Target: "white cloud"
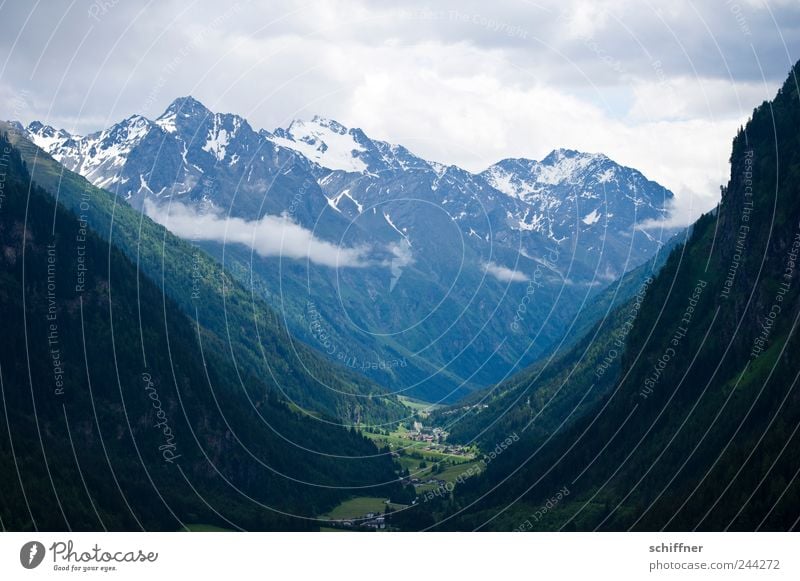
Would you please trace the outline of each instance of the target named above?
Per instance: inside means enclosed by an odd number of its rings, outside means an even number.
[[[698,212],[712,207],[718,199],[718,185],[727,182],[731,139],[743,119],[737,114],[703,118],[695,103],[674,105],[678,110],[688,114],[679,119],[663,119],[655,115],[647,116],[641,101],[636,101],[636,118],[617,118],[593,102],[567,93],[556,87],[521,83],[513,84],[483,72],[456,76],[432,69],[418,68],[408,64],[388,73],[377,70],[358,81],[347,110],[341,116],[349,120],[359,119],[359,123],[371,136],[400,142],[425,158],[456,164],[473,171],[479,171],[501,159],[509,157],[526,157],[540,159],[557,146],[603,153],[620,163],[637,169],[677,194],[680,207],[694,207]],[[476,64],[476,71],[502,70],[502,66],[465,47],[441,47],[437,52],[462,51],[462,59]],[[684,83],[681,94],[692,94]],[[757,100],[752,91],[748,91],[749,100]]]
[[[404,238],[400,242],[387,244],[387,249],[392,255],[391,259],[383,261],[383,265],[388,267],[391,273],[390,292],[392,291],[402,275],[405,268],[415,263],[415,259],[412,252],[410,242]]]
[[[744,111],[748,111],[751,106],[773,96],[763,83],[755,82],[732,83],[728,80],[720,79],[700,79],[682,76],[660,80],[655,79],[639,82],[631,86],[633,100],[629,112],[629,117],[632,121],[639,122],[670,120],[684,120],[702,118],[736,118]]]
[[[313,233],[292,221],[288,216],[274,216],[266,215],[259,220],[250,221],[234,217],[225,217],[217,210],[200,213],[196,208],[177,202],[160,206],[148,199],[144,205],[146,214],[155,221],[163,225],[177,236],[187,239],[242,244],[252,248],[259,256],[307,260],[320,265],[332,267],[365,267],[371,265],[367,257],[369,249],[341,247],[315,237]]]
[[[490,261],[484,263],[485,271],[490,275],[503,282],[526,282],[530,278],[521,271],[513,270],[509,268]]]
[[[676,202],[682,198],[677,197],[670,202],[667,207],[668,213],[667,217],[662,219],[649,219],[635,225],[636,228],[649,231],[651,234],[655,231],[662,229],[683,228],[688,226],[695,222],[699,215],[701,213],[710,211],[713,207],[696,207],[697,200],[693,199],[690,194],[684,192],[683,198],[688,199],[688,203],[683,204]]]

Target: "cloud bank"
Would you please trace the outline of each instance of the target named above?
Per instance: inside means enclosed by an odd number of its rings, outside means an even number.
[[[344,247],[319,239],[309,230],[294,222],[286,215],[278,216],[266,215],[258,220],[245,220],[241,218],[224,216],[218,209],[200,213],[196,208],[177,202],[160,206],[148,199],[144,205],[145,214],[181,238],[199,241],[212,241],[224,244],[232,243],[245,245],[263,257],[277,257],[309,261],[319,265],[337,268],[371,266],[368,256],[369,249],[365,247]]]
[[[487,273],[502,282],[527,282],[530,278],[522,272],[511,269],[490,261],[485,263],[484,264],[484,268]]]

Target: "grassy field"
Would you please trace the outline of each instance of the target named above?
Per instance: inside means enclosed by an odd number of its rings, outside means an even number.
[[[406,455],[402,455],[398,458],[396,458],[401,467],[406,468],[411,472],[418,472],[422,470],[418,466],[422,460]],[[423,461],[428,463],[429,469],[433,464],[433,460],[428,458]]]
[[[362,517],[369,512],[383,513],[386,507],[386,499],[377,497],[358,497],[343,502],[332,510],[329,514],[325,515],[325,518],[332,519],[349,519]]]
[[[435,475],[435,477],[449,482],[455,481],[460,475],[464,475],[464,479],[467,477],[465,473],[474,469],[476,475],[478,473],[484,468],[484,464],[482,460],[477,460],[475,461],[466,463],[446,468],[443,472]]]
[[[395,511],[408,509],[411,505],[396,503],[389,503],[388,505],[391,510]]]
[[[476,461],[467,462],[457,465],[448,467],[438,474],[433,474],[428,470],[414,474],[414,477],[424,480],[431,477],[448,482],[455,482],[458,477],[462,475],[464,479],[476,475],[484,468],[484,464],[482,460],[474,460]],[[420,494],[436,488],[441,485],[433,484],[422,484],[414,488]],[[472,470],[473,472],[468,475],[467,473]]]
[[[401,402],[415,412],[429,413],[444,406],[437,404],[425,402],[408,397],[400,395],[397,397]]]

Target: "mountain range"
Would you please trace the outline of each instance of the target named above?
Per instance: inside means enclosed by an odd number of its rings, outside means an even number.
[[[178,98],[154,121],[137,114],[94,134],[79,136],[34,121],[23,130],[27,136],[55,159],[215,256],[243,283],[278,309],[289,332],[331,357],[400,394],[432,401],[454,401],[472,390],[498,382],[548,352],[592,296],[617,277],[654,256],[676,230],[661,227],[674,196],[667,189],[604,156],[559,148],[540,161],[507,158],[478,173],[419,158],[404,147],[369,138],[364,132],[318,116],[271,131],[254,129],[241,115],[213,113],[194,98]]]

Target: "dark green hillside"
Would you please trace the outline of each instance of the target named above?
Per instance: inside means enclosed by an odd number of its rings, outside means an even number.
[[[360,434],[291,411],[271,382],[252,369],[240,368],[241,384],[228,354],[229,347],[214,333],[190,320],[119,251],[54,202],[48,193],[31,183],[23,162],[4,136],[0,140],[0,204],[0,319],[4,331],[0,362],[0,522],[4,530],[136,530],[140,529],[177,530],[184,524],[203,523],[227,528],[266,529],[313,529],[316,522],[281,514],[320,515],[353,494],[395,495],[398,485],[372,486],[395,478],[391,461]]]
[[[564,423],[562,428],[577,419],[614,386],[618,376],[626,339],[638,314],[641,302],[655,275],[665,263],[670,250],[685,240],[686,232],[674,236],[655,257],[629,272],[596,296],[576,316],[555,352],[500,384],[472,394],[456,405],[432,413],[431,421],[449,432],[449,440],[458,443],[477,443],[487,450],[512,433],[547,435]]]
[[[547,358],[492,389],[476,393],[461,405],[436,411],[434,421],[450,433],[449,439],[457,443],[470,443],[475,440],[483,449],[489,449],[512,433],[546,436],[561,425],[574,421],[592,408],[613,386],[619,375],[621,355],[624,349],[625,336],[638,311],[638,300],[632,299],[616,308],[571,348],[557,353],[552,358]],[[642,288],[642,293],[647,289],[646,283]]]
[[[8,126],[10,138],[28,164],[34,180],[77,215],[83,216],[90,227],[123,251],[139,268],[143,274],[158,284],[183,312],[200,323],[220,340],[218,354],[235,362],[234,377],[240,376],[245,383],[266,384],[284,398],[307,410],[346,424],[390,422],[404,416],[407,410],[393,397],[387,396],[385,390],[356,373],[331,363],[301,343],[293,340],[285,330],[281,317],[261,300],[258,293],[244,287],[202,250],[175,236],[108,192],[94,187],[82,177],[67,170]]]
[[[798,90],[799,63],[773,101],[761,105],[733,141],[731,177],[716,212],[699,218],[686,245],[674,250],[651,286],[628,338],[617,382],[602,399],[574,425],[548,439],[533,435],[502,454],[479,479],[462,487],[441,528],[628,530],[785,530],[797,527],[800,514],[800,460],[796,452],[800,443],[800,403],[797,323],[800,316],[798,257],[800,253],[800,97]],[[566,486],[570,491],[543,515],[537,511]],[[587,378],[570,378],[571,385],[582,386]]]

